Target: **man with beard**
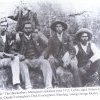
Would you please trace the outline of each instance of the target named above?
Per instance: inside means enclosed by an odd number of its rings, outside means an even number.
[[[16,87],[16,89],[21,89],[20,84],[19,86],[20,82],[20,78],[19,74],[20,76],[20,72],[19,69],[20,71],[19,64],[19,57],[15,56],[13,55],[15,54],[9,54],[6,52],[7,38],[9,34],[8,30],[7,32],[8,25],[7,20],[4,18],[2,18],[0,22],[0,68],[5,67],[11,67],[12,75],[12,82],[14,87]]]
[[[38,33],[33,32],[31,23],[30,22],[26,22],[24,26],[23,33],[23,35],[20,35],[20,37],[21,41],[19,42],[20,46],[20,48],[19,53],[25,57],[25,60],[21,62],[24,62],[28,67],[35,68],[40,68],[43,74],[45,87],[48,88],[52,88],[52,72],[51,67],[48,61],[41,56],[42,51],[40,51],[40,48],[44,45],[41,45],[41,43],[45,45],[47,45],[47,41],[44,39],[43,41],[43,37],[41,40],[41,38],[38,34]],[[29,78],[28,80],[30,80]]]
[[[88,80],[88,78],[92,75],[97,71],[99,74],[99,79],[100,77],[100,51],[96,46],[95,44],[91,42],[92,34],[93,34],[92,31],[88,30],[90,29],[83,28],[79,30],[78,30],[76,34],[76,39],[78,40],[78,44],[75,46],[76,52],[76,56],[78,60],[78,64],[80,76],[82,80],[83,85],[85,85]]]
[[[67,29],[67,24],[63,22],[59,21],[57,21],[55,22],[51,25],[51,29],[55,32],[54,33],[50,38],[48,42],[48,46],[46,52],[45,51],[45,56],[49,61],[51,65],[53,73],[54,85],[58,85],[59,83],[58,77],[56,72],[58,72],[58,74],[62,74],[59,72],[63,72],[61,71],[56,71],[60,69],[58,68],[63,69],[59,67],[68,67],[66,66],[70,65],[70,70],[72,71],[74,79],[74,86],[81,86],[81,85],[79,77],[78,69],[77,64],[77,59],[73,57],[75,57],[75,50],[73,46],[73,42],[71,36],[64,31]],[[68,59],[67,59],[64,57],[63,57],[66,52],[67,52],[67,55],[66,55]],[[65,63],[66,60],[66,65]]]

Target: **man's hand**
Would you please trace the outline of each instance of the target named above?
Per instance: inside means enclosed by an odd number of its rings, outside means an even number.
[[[4,52],[0,52],[0,59],[4,58],[3,53]]]
[[[69,54],[69,58],[72,59],[74,59],[75,56],[71,54]]]
[[[14,54],[3,53],[3,56],[9,58],[13,59],[14,58]]]
[[[35,29],[34,32],[37,33],[40,31],[37,29]]]
[[[84,69],[87,71],[89,69],[90,69],[92,62],[93,61],[88,61],[88,62],[85,67]]]
[[[83,75],[85,75],[86,74],[86,70],[83,68],[79,68],[79,72]]]
[[[40,56],[39,59],[44,59],[44,56]]]
[[[67,62],[63,62],[63,67],[67,68],[66,67],[69,65],[70,61],[69,58],[68,60],[65,61]]]
[[[18,54],[19,60],[21,61],[25,60],[25,56],[20,54]]]
[[[93,61],[88,60],[90,61],[86,64],[90,66],[91,66],[92,62]]]
[[[69,55],[69,52],[66,52],[62,58],[63,63],[63,67],[66,67],[70,64],[71,58]]]
[[[58,60],[52,55],[50,55],[49,59],[53,61],[55,62],[53,63],[58,63]]]

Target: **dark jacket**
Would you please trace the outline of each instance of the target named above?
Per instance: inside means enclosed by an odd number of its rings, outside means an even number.
[[[5,50],[6,53],[15,54],[18,52],[19,46],[18,48],[19,45],[16,41],[16,34],[12,33],[8,35],[6,35],[6,37]]]
[[[78,60],[78,67],[82,67],[86,65],[89,61],[89,59],[93,56],[93,52],[91,48],[91,44],[89,43],[87,47],[87,53],[84,51],[80,43],[77,44],[79,45],[77,45],[79,49],[79,50],[76,56]]]
[[[46,42],[45,38],[41,38],[40,34],[39,36],[38,33],[35,33],[35,36],[34,33],[31,34],[31,39],[33,43],[36,55],[39,57],[47,46],[47,40]],[[21,41],[19,43],[20,46],[19,51],[20,54],[25,55],[26,50],[28,46],[27,45],[27,40],[24,34],[24,32],[21,36],[20,34]]]
[[[0,35],[0,52],[3,52],[4,51],[4,47],[5,47],[2,39]]]
[[[17,47],[15,39],[15,35],[13,33],[9,32],[6,31],[5,35],[6,33],[6,39],[5,43],[4,43],[2,38],[0,34],[0,50],[1,54],[0,52],[0,58],[6,57],[10,58],[8,57],[12,57],[12,54],[16,54],[17,52]],[[4,51],[6,54],[4,56]],[[11,54],[11,55],[10,56],[10,54]]]
[[[51,54],[58,59],[61,58],[62,58],[62,57],[65,53],[65,52],[69,51],[70,54],[74,56],[75,54],[75,50],[73,46],[73,42],[71,36],[68,34],[64,33],[62,37],[62,42],[60,42],[58,38],[56,33],[51,37],[50,38],[48,42],[48,46],[47,49],[45,53],[45,57],[47,57],[48,58],[50,54]]]
[[[6,33],[6,39],[5,43],[4,43],[2,38],[0,34],[0,52],[8,52],[9,47],[8,46],[8,41],[10,39],[8,39],[10,35],[11,37],[10,33],[11,32],[6,31],[5,35]]]

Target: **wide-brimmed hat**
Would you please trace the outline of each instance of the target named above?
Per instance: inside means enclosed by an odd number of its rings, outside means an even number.
[[[76,32],[76,35],[77,39],[80,39],[83,33],[87,33],[90,41],[91,37],[92,39],[93,32],[90,30],[86,28],[82,28]]]
[[[68,26],[67,25],[67,24],[61,21],[57,21],[53,23],[52,22],[51,29],[54,31],[56,31],[56,26],[57,24],[61,24],[63,28],[64,32],[66,30]]]

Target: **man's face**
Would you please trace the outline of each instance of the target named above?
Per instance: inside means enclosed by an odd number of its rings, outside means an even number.
[[[81,37],[81,41],[85,46],[89,38],[87,33],[83,33]]]
[[[61,24],[57,24],[56,26],[56,30],[60,35],[63,31],[63,28]]]
[[[23,16],[24,16],[28,13],[28,9],[27,8],[23,8],[22,12],[23,10]]]
[[[24,31],[26,35],[30,35],[32,32],[32,28],[31,24],[25,24],[24,29]]]
[[[7,22],[4,22],[0,24],[1,35],[3,35],[3,33],[7,30],[8,24]]]

